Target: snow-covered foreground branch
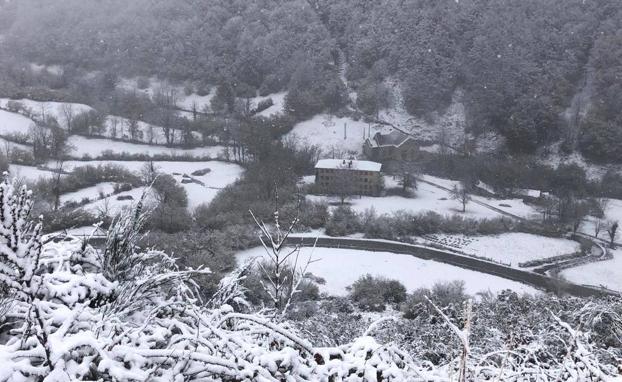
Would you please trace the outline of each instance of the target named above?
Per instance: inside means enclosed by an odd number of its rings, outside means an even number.
[[[236,312],[228,303],[240,301],[242,289],[231,284],[238,282],[236,276],[224,279],[216,298],[206,305],[198,299],[192,278],[209,270],[179,270],[174,260],[162,252],[140,250],[135,243],[142,218],[138,213],[121,217],[112,228],[106,250],[99,252],[75,238],[67,237],[42,245],[38,229],[28,223],[29,195],[26,191],[15,193],[11,184],[6,180],[0,187],[0,228],[3,238],[0,260],[0,381],[199,381],[450,381],[458,370],[451,365],[439,368],[413,359],[395,346],[378,344],[371,336],[363,336],[346,345],[320,348],[316,347],[284,322],[258,314]],[[500,365],[490,356],[485,364],[467,359],[465,375],[481,380],[540,381],[552,379],[584,381],[604,379],[609,371],[602,368],[590,353],[590,348],[578,331],[571,331],[573,342],[567,345],[568,359],[556,369],[521,368],[519,363]]]

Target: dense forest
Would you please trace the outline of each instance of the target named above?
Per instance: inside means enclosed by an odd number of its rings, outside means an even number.
[[[327,109],[336,111],[349,101],[340,70],[346,59],[348,85],[357,91],[359,108],[369,114],[388,104],[387,79],[399,81],[407,111],[422,118],[446,109],[457,89],[461,91],[466,110],[467,128],[475,134],[493,130],[506,137],[510,151],[529,153],[558,140],[566,153],[578,149],[588,158],[598,161],[621,161],[622,120],[618,112],[622,107],[622,17],[618,1],[554,0],[503,1],[473,0],[448,1],[356,0],[228,0],[171,2],[160,0],[121,1],[71,0],[59,2],[24,0],[2,4],[0,24],[4,24],[4,48],[8,61],[23,59],[41,63],[109,70],[128,75],[157,75],[167,79],[190,80],[219,85],[222,91],[240,96],[259,93],[263,95],[288,89],[288,111],[302,119]]]

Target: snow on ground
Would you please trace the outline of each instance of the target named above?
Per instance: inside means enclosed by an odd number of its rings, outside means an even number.
[[[598,286],[604,286],[610,289],[622,292],[622,249],[612,250],[613,259],[604,261],[591,263],[561,271],[561,276],[572,282],[583,284]]]
[[[566,165],[575,164],[584,169],[589,180],[600,180],[607,171],[611,169],[618,170],[617,166],[613,165],[602,165],[588,162],[580,153],[576,152],[569,154],[562,153],[561,142],[560,142],[547,146],[547,155],[539,160],[543,164],[556,168],[561,165]]]
[[[383,252],[376,252],[345,249],[313,248],[302,248],[300,258],[304,263],[309,257],[320,260],[309,265],[308,271],[326,280],[325,285],[320,285],[321,291],[333,295],[346,295],[348,287],[361,276],[368,274],[376,275],[398,280],[404,284],[409,291],[424,287],[429,287],[438,282],[444,282],[458,280],[464,280],[466,292],[470,294],[485,291],[498,292],[509,288],[520,293],[537,293],[536,289],[523,284],[495,276],[468,270],[453,266],[428,260],[419,259],[413,256]],[[265,256],[265,250],[261,247],[237,253],[238,264],[242,264],[250,259]]]
[[[456,91],[453,97],[451,105],[447,109],[441,116],[436,113],[430,117],[426,119],[413,116],[406,111],[398,80],[388,80],[386,84],[392,93],[393,105],[389,108],[380,111],[379,116],[380,120],[390,123],[402,130],[411,133],[416,139],[424,141],[437,141],[441,128],[445,130],[449,145],[456,146],[464,137],[465,113],[464,107],[461,101],[462,97],[462,91]]]
[[[202,96],[195,93],[186,96],[182,93],[181,97],[177,104],[180,108],[192,111],[196,107],[197,111],[201,112],[210,110],[211,101],[215,94],[215,89],[211,89],[210,93],[206,95]]]
[[[10,176],[19,179],[24,179],[25,181],[32,182],[36,181],[41,178],[52,178],[55,174],[54,172],[40,169],[36,167],[32,166],[18,165],[14,164],[10,164],[9,168],[9,172]]]
[[[0,110],[0,135],[19,134],[28,134],[30,126],[34,124],[32,120],[26,117],[16,113],[12,113],[4,110]],[[0,104],[1,107],[1,101]]]
[[[473,195],[472,198],[475,201],[486,204],[492,207],[497,208],[505,212],[524,218],[533,218],[540,215],[536,208],[527,204],[521,199],[496,199]],[[459,184],[459,182],[447,179],[440,178],[428,175],[422,175],[421,178],[434,184],[450,189]],[[477,207],[479,206],[475,203],[470,202],[467,206],[467,213],[469,208]],[[419,188],[426,183],[420,182],[418,184]],[[451,196],[447,192],[447,197],[451,200]],[[497,217],[502,215],[497,213]]]
[[[369,128],[369,124],[362,121],[355,121],[349,118],[340,118],[325,114],[315,116],[311,119],[296,124],[293,129],[289,133],[285,135],[284,139],[295,139],[300,146],[308,146],[315,145],[320,147],[324,155],[332,156],[333,151],[337,157],[347,153],[360,154]],[[372,125],[371,130],[371,135],[374,135],[376,131]],[[346,137],[344,140],[344,126],[345,125]]]
[[[102,236],[106,235],[106,230],[92,225],[91,226],[87,226],[71,228],[60,231],[55,232],[45,235],[44,236],[44,240],[48,237],[53,237],[59,235],[69,235],[77,237]]]
[[[605,198],[604,216],[601,220],[601,229],[598,236],[600,239],[610,240],[606,231],[610,222],[618,221],[622,225],[622,200]],[[580,231],[593,236],[595,233],[595,226],[597,218],[590,216],[583,221]],[[619,241],[621,236],[619,234],[616,240]]]
[[[266,100],[270,98],[273,102],[272,106],[256,114],[258,116],[269,117],[275,115],[282,114],[284,110],[286,92],[282,92],[278,93],[272,94],[265,96],[256,97],[251,100],[254,108],[261,102]]]
[[[16,149],[26,151],[32,151],[32,146],[30,146],[13,142],[3,138],[0,138],[0,151],[4,154],[10,153],[11,152]],[[9,156],[11,155],[6,155]]]
[[[201,112],[210,110],[211,100],[216,92],[216,88],[211,88],[209,93],[203,96],[193,93],[189,95],[186,95],[183,85],[176,84],[172,84],[168,81],[154,77],[148,78],[148,86],[143,89],[139,88],[137,78],[122,78],[117,86],[122,89],[141,93],[151,98],[161,89],[169,90],[174,92],[177,99],[177,106],[186,110],[192,110],[196,106],[196,110]]]
[[[137,132],[133,139],[143,142],[147,144],[163,145],[167,144],[166,136],[163,128],[159,126],[154,125],[141,121],[137,121]],[[117,139],[128,140],[132,139],[129,129],[131,121],[126,118],[109,115],[106,119],[104,136]],[[174,143],[179,143],[182,139],[182,131],[178,129],[170,129],[170,141]],[[193,131],[192,133],[195,139],[202,140],[202,136],[199,132]]]
[[[45,72],[59,76],[63,74],[64,70],[62,66],[56,65],[49,65],[33,63],[30,63],[30,67],[33,72],[38,73]]]
[[[219,156],[223,150],[223,146],[214,146],[200,147],[191,149],[173,148],[162,146],[158,146],[117,141],[103,138],[89,138],[81,136],[71,136],[68,141],[73,148],[70,155],[75,158],[81,158],[85,157],[96,158],[100,157],[107,152],[118,154],[126,153],[131,154],[140,154],[152,156],[157,155],[168,155],[175,156],[188,155],[198,157],[210,157],[215,158]]]
[[[114,189],[115,183],[111,182],[103,182],[94,186],[88,187],[74,192],[63,194],[60,198],[61,204],[65,204],[73,202],[76,203],[80,203],[82,200],[87,199],[92,201],[98,199],[102,196],[107,196],[113,193]]]
[[[83,206],[83,209],[96,215],[103,214],[109,216],[113,216],[123,211],[123,209],[134,206],[148,188],[146,187],[139,187],[128,191],[113,195],[107,197],[90,203]]]
[[[500,213],[481,205],[472,202],[467,205],[465,214],[462,210],[462,206],[458,201],[452,200],[450,192],[420,181],[414,198],[408,198],[397,196],[373,197],[369,196],[353,197],[347,200],[354,211],[363,212],[373,208],[377,214],[390,214],[401,211],[413,213],[421,213],[429,211],[433,211],[441,215],[451,215],[458,214],[465,217],[479,219],[501,217]],[[493,206],[514,214],[527,217],[535,212],[533,208],[525,204],[520,200],[500,200],[475,197],[474,199],[484,201]],[[308,195],[309,200],[327,202],[333,204],[340,202],[338,197],[319,195]],[[450,188],[453,181],[443,179],[439,184]],[[391,178],[387,177],[386,186],[396,185],[396,181]],[[500,205],[510,206],[505,207]]]
[[[171,175],[185,188],[188,195],[189,208],[193,209],[201,204],[211,202],[218,192],[223,188],[233,183],[240,178],[243,172],[243,168],[236,164],[218,161],[185,162],[177,161],[153,161],[158,171]],[[96,160],[94,161],[68,161],[64,163],[64,167],[67,171],[71,171],[77,167],[89,165],[95,166],[102,165],[116,165],[124,167],[129,171],[139,174],[147,162],[143,161],[118,161]],[[211,170],[201,176],[197,171],[208,169]]]
[[[463,253],[486,258],[515,267],[524,262],[580,252],[580,243],[567,239],[546,237],[525,233],[506,233],[501,235],[484,236],[447,235],[443,234],[431,235],[427,237],[434,243],[444,245],[459,250]]]
[[[84,104],[57,102],[43,102],[26,99],[22,99],[12,100],[8,98],[0,98],[0,107],[6,107],[9,101],[16,101],[20,103],[29,110],[29,111],[36,119],[44,119],[41,117],[54,117],[62,126],[66,126],[66,118],[63,110],[68,106],[71,107],[71,111],[74,116],[83,112],[94,110],[89,106]]]

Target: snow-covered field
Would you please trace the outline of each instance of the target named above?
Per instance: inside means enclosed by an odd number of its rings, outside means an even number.
[[[604,286],[610,289],[622,292],[622,249],[612,250],[613,259],[604,261],[591,263],[584,265],[568,269],[561,272],[561,276],[572,282],[598,286]]]
[[[13,177],[31,182],[38,180],[40,178],[52,178],[55,174],[54,172],[45,170],[38,169],[38,167],[21,165],[11,164],[9,167],[9,174]]]
[[[462,213],[462,206],[458,201],[452,200],[450,192],[420,181],[414,198],[407,198],[399,196],[372,197],[368,196],[353,197],[348,200],[353,210],[361,213],[371,208],[378,214],[389,214],[402,211],[413,213],[420,213],[432,211],[442,215],[450,215],[459,214],[465,217],[480,219],[501,217],[500,213],[480,204],[471,202],[467,205],[466,212]],[[474,197],[474,200],[480,201],[507,212],[523,217],[530,217],[538,212],[532,207],[527,205],[520,199],[503,200]],[[316,201],[323,201],[331,203],[339,203],[338,197],[319,195],[311,195],[307,198]],[[426,179],[448,188],[453,187],[454,181],[426,176]],[[385,183],[388,186],[395,185],[396,181],[387,176]]]
[[[61,204],[65,204],[73,202],[78,203],[85,199],[91,200],[95,200],[100,198],[100,196],[107,196],[113,193],[115,183],[109,182],[103,182],[94,186],[82,189],[74,192],[63,194],[60,198]]]
[[[199,205],[211,202],[218,192],[221,189],[235,182],[243,174],[243,168],[235,164],[218,161],[190,162],[171,161],[154,161],[157,171],[172,175],[186,190],[188,196],[189,208],[193,209]],[[64,167],[68,172],[77,167],[89,165],[95,166],[102,165],[116,165],[121,166],[132,172],[139,174],[148,162],[141,161],[117,161],[96,160],[92,161],[68,161],[64,163]],[[208,169],[210,171],[202,175],[192,175],[194,172]]]
[[[147,190],[147,187],[139,187],[128,191],[113,195],[107,196],[106,198],[95,201],[85,205],[83,209],[96,215],[103,214],[101,215],[113,216],[123,211],[123,209],[135,205],[136,203]],[[147,198],[149,198],[149,194],[147,194]]]
[[[0,107],[7,108],[7,103],[11,101],[18,102],[24,106],[37,119],[41,119],[50,117],[54,117],[62,126],[66,125],[65,111],[69,111],[74,116],[94,109],[89,106],[84,104],[60,102],[43,102],[26,99],[22,99],[12,100],[8,98],[0,98]]]
[[[30,126],[34,123],[32,120],[19,114],[9,112],[4,110],[0,110],[0,134],[4,135],[13,134],[28,134]]]
[[[116,141],[102,138],[90,138],[79,136],[71,136],[68,143],[74,148],[71,152],[71,156],[77,158],[89,157],[92,158],[97,158],[108,152],[116,154],[128,153],[129,154],[140,154],[152,156],[157,155],[164,155],[179,156],[186,155],[198,157],[204,157],[208,156],[212,158],[218,157],[223,150],[223,146],[212,146],[189,149],[173,148],[167,147]]]
[[[433,242],[456,249],[467,254],[483,257],[515,267],[524,262],[574,253],[580,251],[580,243],[566,239],[545,237],[526,233],[506,233],[501,235],[484,236],[446,235],[442,234],[432,235],[428,238]]]
[[[154,125],[141,121],[137,121],[137,126],[135,135],[133,139],[148,144],[163,145],[167,144],[165,131],[162,127]],[[106,118],[104,137],[107,137],[125,140],[132,140],[130,129],[131,120],[125,118],[111,115]],[[177,129],[170,129],[169,136],[169,141],[174,144],[179,143],[182,139],[182,131]],[[200,141],[203,137],[200,133],[193,131],[192,133],[194,138]]]
[[[355,121],[349,118],[339,118],[325,114],[321,114],[314,117],[306,121],[301,122],[295,125],[291,132],[285,135],[285,139],[295,139],[300,146],[309,146],[314,145],[320,147],[324,155],[332,155],[334,150],[335,155],[341,156],[347,153],[361,154],[364,141],[367,136],[370,125],[363,121]],[[375,135],[376,130],[371,125],[371,136]],[[344,137],[344,124],[345,126],[345,140]]]
[[[424,260],[408,255],[397,254],[386,252],[374,252],[348,249],[310,248],[302,248],[299,259],[304,262],[311,256],[312,259],[320,259],[310,265],[308,271],[326,280],[325,285],[320,285],[321,291],[331,295],[344,295],[348,293],[347,288],[362,275],[369,274],[376,275],[398,280],[404,284],[409,291],[425,287],[429,287],[438,282],[461,280],[465,281],[465,288],[467,293],[473,294],[484,291],[498,292],[506,289],[510,289],[520,293],[537,293],[537,290],[526,285],[498,277],[428,260]],[[237,253],[238,264],[242,264],[250,259],[265,256],[265,250],[260,247]]]

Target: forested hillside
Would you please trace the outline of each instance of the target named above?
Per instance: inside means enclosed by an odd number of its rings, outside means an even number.
[[[490,1],[482,0],[440,1],[290,0],[232,1],[228,0],[171,2],[158,0],[119,1],[71,0],[59,2],[27,0],[5,3],[1,18],[11,20],[4,42],[11,58],[18,56],[35,62],[111,70],[130,75],[157,75],[168,79],[192,80],[221,85],[227,91],[242,95],[289,90],[289,111],[303,119],[327,109],[337,110],[348,102],[347,91],[339,76],[342,52],[347,60],[349,85],[357,91],[359,108],[370,114],[388,104],[388,92],[383,90],[389,77],[401,83],[405,107],[412,115],[427,116],[448,106],[456,89],[464,90],[468,129],[475,133],[493,130],[505,136],[511,150],[529,153],[546,144],[560,140],[566,153],[578,149],[593,160],[622,160],[619,148],[622,135],[619,113],[622,103],[622,16],[617,1]],[[577,99],[580,92],[588,96]]]

